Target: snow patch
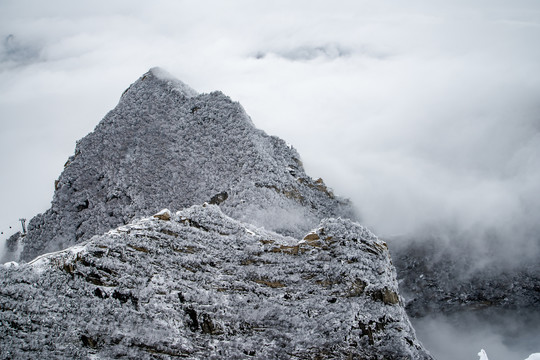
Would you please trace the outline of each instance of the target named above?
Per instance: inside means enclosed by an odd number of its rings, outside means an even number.
[[[166,209],[163,209],[157,213],[153,215],[153,217],[158,219],[167,221],[171,219],[171,211],[165,208]]]
[[[71,247],[65,250],[70,252],[74,255],[75,255],[85,250],[86,249],[86,245],[78,245]]]
[[[18,263],[14,261],[9,261],[11,262],[7,262],[3,264],[0,264],[0,266],[2,266],[6,268],[14,268],[19,266],[19,264]]]
[[[48,253],[50,254],[46,254],[39,256],[28,264],[32,266],[33,270],[37,273],[40,274],[44,273],[46,269],[46,265],[49,263],[47,255],[54,254],[56,253]]]
[[[28,263],[28,265],[31,265],[35,271],[39,274],[43,273],[46,269],[46,268],[49,263],[50,258],[56,255],[69,252],[74,255],[78,254],[86,249],[86,244],[84,245],[77,245],[58,251],[44,254],[37,257],[33,260]]]
[[[480,349],[482,350],[478,353],[479,359],[480,360],[489,360],[486,353],[484,349]]]

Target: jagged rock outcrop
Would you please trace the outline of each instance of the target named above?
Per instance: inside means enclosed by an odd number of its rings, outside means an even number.
[[[335,196],[322,182],[306,175],[295,149],[255,128],[241,106],[219,92],[201,95],[158,69],[152,69],[126,90],[119,103],[88,136],[79,141],[57,182],[51,209],[31,220],[23,242],[22,264],[9,263],[0,267],[0,358],[100,359],[104,358],[281,359],[432,359],[417,339],[407,317],[386,244],[356,222],[350,202]],[[181,211],[174,214],[167,210],[157,211],[165,207]],[[154,217],[139,219],[155,212]]]
[[[52,208],[30,220],[21,259],[27,261],[40,254],[60,250],[164,207],[179,209],[214,199],[221,193],[220,206],[225,213],[234,218],[256,224],[283,234],[299,236],[317,224],[322,218],[342,216],[354,219],[353,209],[348,201],[336,197],[320,180],[316,181],[305,174],[298,153],[281,139],[266,134],[256,128],[242,107],[220,92],[199,95],[195,91],[158,68],[154,68],[144,75],[126,90],[116,108],[107,114],[94,131],[78,142],[73,156],[67,161],[64,171],[56,182]]]
[[[44,255],[26,264],[1,267],[0,288],[0,359],[17,358],[96,359],[109,358],[272,359],[432,359],[417,340],[405,313],[386,244],[365,228],[349,220],[331,218],[325,220],[301,239],[287,237],[229,218],[215,204],[187,208],[171,216],[165,211],[153,217],[139,220],[60,252]]]

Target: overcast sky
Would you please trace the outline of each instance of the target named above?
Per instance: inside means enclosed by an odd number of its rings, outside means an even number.
[[[0,0],[0,228],[6,236],[22,216],[28,218],[49,208],[54,182],[74,149],[75,141],[86,135],[118,101],[122,91],[151,67],[159,65],[200,92],[220,90],[242,104],[258,128],[284,139],[298,148],[310,176],[321,177],[339,194],[353,199],[365,224],[383,236],[410,234],[429,227],[455,227],[467,232],[471,229],[495,230],[525,238],[535,228],[540,210],[540,1],[487,1],[266,1],[95,1],[91,2]]]

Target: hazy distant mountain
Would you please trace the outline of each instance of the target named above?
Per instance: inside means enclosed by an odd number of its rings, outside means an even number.
[[[152,69],[126,90],[119,103],[88,136],[80,140],[57,183],[51,209],[30,221],[27,234],[14,237],[9,244],[12,257],[18,241],[23,248],[20,265],[12,262],[0,267],[0,359],[48,358],[85,359],[125,358],[256,359],[432,359],[417,339],[408,320],[386,244],[356,222],[350,202],[335,196],[322,182],[306,175],[295,149],[255,128],[241,106],[219,92],[201,95],[158,69]],[[147,217],[165,207],[179,212],[162,211],[152,217]]]
[[[400,288],[408,300],[407,309],[410,316],[419,317],[432,314],[450,314],[467,311],[478,313],[484,312],[486,317],[495,316],[503,311],[510,310],[514,311],[513,317],[521,315],[530,318],[533,312],[540,316],[540,266],[537,259],[532,261],[524,259],[517,265],[489,259],[484,260],[478,250],[466,239],[454,238],[451,247],[434,238],[421,239],[395,239],[389,240],[393,262],[398,270],[400,280]]]

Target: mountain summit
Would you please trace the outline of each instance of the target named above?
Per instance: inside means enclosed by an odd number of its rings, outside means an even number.
[[[386,243],[355,221],[351,203],[334,195],[321,181],[306,176],[297,152],[283,141],[256,129],[242,107],[221,93],[200,94],[159,69],[152,69],[127,89],[116,108],[106,115],[93,132],[80,141],[57,182],[51,209],[30,221],[27,233],[18,237],[24,245],[21,264],[12,261],[0,267],[0,358],[107,359],[111,358],[268,359],[433,359],[418,340],[407,316]]]
[[[64,171],[56,182],[52,208],[30,220],[21,259],[27,261],[43,253],[60,250],[137,218],[164,208],[180,209],[205,202],[218,203],[224,213],[236,219],[258,225],[285,235],[301,236],[325,217],[339,217],[354,218],[354,212],[349,202],[334,195],[321,180],[314,180],[305,174],[298,153],[279,138],[270,136],[255,128],[242,106],[220,92],[200,94],[159,68],[152,68],[125,91],[115,109],[108,113],[94,131],[78,142],[73,156],[66,162]]]

